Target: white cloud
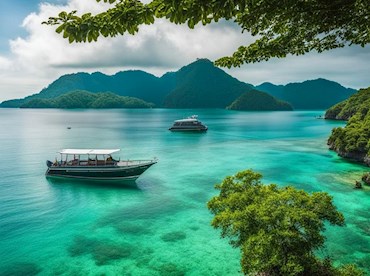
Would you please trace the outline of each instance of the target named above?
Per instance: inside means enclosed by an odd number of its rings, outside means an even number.
[[[50,16],[54,16],[63,10],[69,11],[77,10],[81,13],[89,12],[98,13],[106,9],[110,5],[89,0],[70,0],[67,6],[45,4],[41,4],[38,11],[28,15],[23,22],[23,27],[29,32],[27,37],[20,37],[10,42],[11,55],[7,57],[0,57],[0,101],[11,98],[18,98],[37,92],[63,74],[81,71],[91,72],[100,71],[109,74],[113,74],[120,70],[135,69],[142,69],[160,76],[163,72],[176,70],[198,58],[206,57],[213,60],[226,55],[231,55],[239,45],[248,45],[253,39],[250,35],[241,33],[240,29],[231,22],[224,21],[217,24],[206,26],[198,26],[192,31],[185,25],[175,25],[163,20],[157,20],[154,25],[142,26],[138,34],[134,36],[128,35],[112,38],[102,38],[96,43],[85,43],[71,44],[55,32],[55,27],[40,24]],[[370,51],[369,47],[363,49],[355,48],[338,50],[319,55],[313,54],[301,57],[289,57],[285,59],[275,59],[257,64],[246,65],[226,71],[243,81],[256,84],[266,81],[283,84],[288,82],[323,77],[337,81],[348,86],[358,87],[370,85],[369,77],[365,73],[370,71],[370,65],[364,61],[369,60]]]
[[[11,89],[11,85],[6,88],[0,86],[0,101],[7,98],[22,97],[31,93],[28,88],[32,87],[33,92],[38,91],[62,74],[79,71],[101,71],[105,73],[112,74],[120,70],[135,69],[143,69],[155,74],[160,75],[169,70],[176,70],[200,57],[206,57],[210,59],[215,59],[231,52],[246,39],[250,41],[250,36],[241,34],[239,30],[232,24],[219,24],[218,28],[211,26],[197,26],[193,31],[184,25],[175,25],[163,20],[157,20],[155,24],[141,27],[139,33],[134,36],[128,35],[112,38],[102,38],[96,43],[86,43],[70,44],[58,34],[55,33],[55,27],[40,24],[50,16],[54,16],[63,10],[77,10],[82,13],[91,11],[96,14],[107,8],[107,4],[102,4],[89,0],[70,0],[68,6],[41,4],[38,12],[32,13],[25,18],[23,25],[29,35],[24,38],[19,37],[14,40],[10,41],[12,70],[6,73],[10,81],[17,74],[18,86]],[[13,91],[11,95],[4,91]]]
[[[0,69],[1,71],[5,70],[9,70],[11,66],[12,62],[11,60],[5,57],[0,56]]]

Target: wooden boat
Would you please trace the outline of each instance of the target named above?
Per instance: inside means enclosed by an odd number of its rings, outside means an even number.
[[[197,115],[193,115],[185,119],[175,120],[173,125],[169,128],[170,131],[174,131],[191,132],[204,132],[208,130],[208,127],[198,120],[198,116]]]
[[[158,162],[157,158],[153,158],[152,160],[117,160],[112,157],[112,154],[120,151],[120,149],[63,149],[58,152],[60,155],[60,160],[56,159],[55,162],[47,161],[46,162],[48,168],[46,172],[46,177],[57,177],[82,179],[105,180],[135,180],[151,166]]]

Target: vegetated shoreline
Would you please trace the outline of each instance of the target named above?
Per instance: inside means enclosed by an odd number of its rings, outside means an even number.
[[[347,162],[351,162],[356,163],[362,165],[366,167],[370,167],[370,156],[367,156],[366,153],[362,152],[355,151],[353,152],[337,149],[333,140],[330,140],[331,136],[330,136],[328,140],[327,144],[329,147],[329,149],[335,151],[340,157],[345,158]],[[350,119],[330,118],[326,118],[326,117],[323,119],[330,121],[335,121],[348,122],[349,120]]]
[[[340,156],[349,160],[370,166],[370,88],[365,89],[361,89],[355,94],[346,100],[335,105],[328,109],[325,114],[325,119],[347,121],[346,126],[334,128],[327,142],[329,149],[334,150]]]

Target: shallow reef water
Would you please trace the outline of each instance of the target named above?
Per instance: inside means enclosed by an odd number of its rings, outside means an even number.
[[[0,275],[201,275],[240,275],[240,252],[229,245],[210,224],[212,216],[207,209],[207,201],[218,193],[213,187],[226,177],[248,168],[262,173],[264,183],[275,183],[282,186],[291,185],[309,192],[322,191],[332,194],[335,204],[345,217],[347,224],[343,227],[327,226],[325,247],[317,254],[331,257],[336,265],[354,262],[370,274],[370,186],[360,190],[353,189],[354,183],[370,168],[346,161],[327,149],[326,140],[333,127],[342,126],[343,122],[334,122],[314,119],[323,112],[317,111],[271,112],[242,112],[204,109],[188,110],[155,109],[145,110],[48,110],[0,109],[0,132],[1,157],[0,170]],[[46,160],[54,160],[61,148],[121,148],[121,159],[144,159],[157,157],[160,161],[143,174],[134,185],[114,185],[107,183],[92,183],[87,181],[49,180],[45,178]],[[196,113],[209,129],[206,133],[173,133],[168,130],[173,121]]]

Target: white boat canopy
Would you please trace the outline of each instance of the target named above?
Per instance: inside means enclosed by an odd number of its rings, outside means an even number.
[[[175,120],[174,122],[176,123],[183,122],[194,122],[198,121],[198,115],[194,115],[190,116],[184,119]]]
[[[197,119],[193,118],[188,118],[184,119],[181,119],[173,121],[177,123],[182,122],[194,122],[199,121]]]
[[[75,155],[109,155],[120,151],[120,149],[63,149],[58,152],[58,153],[62,154]]]

